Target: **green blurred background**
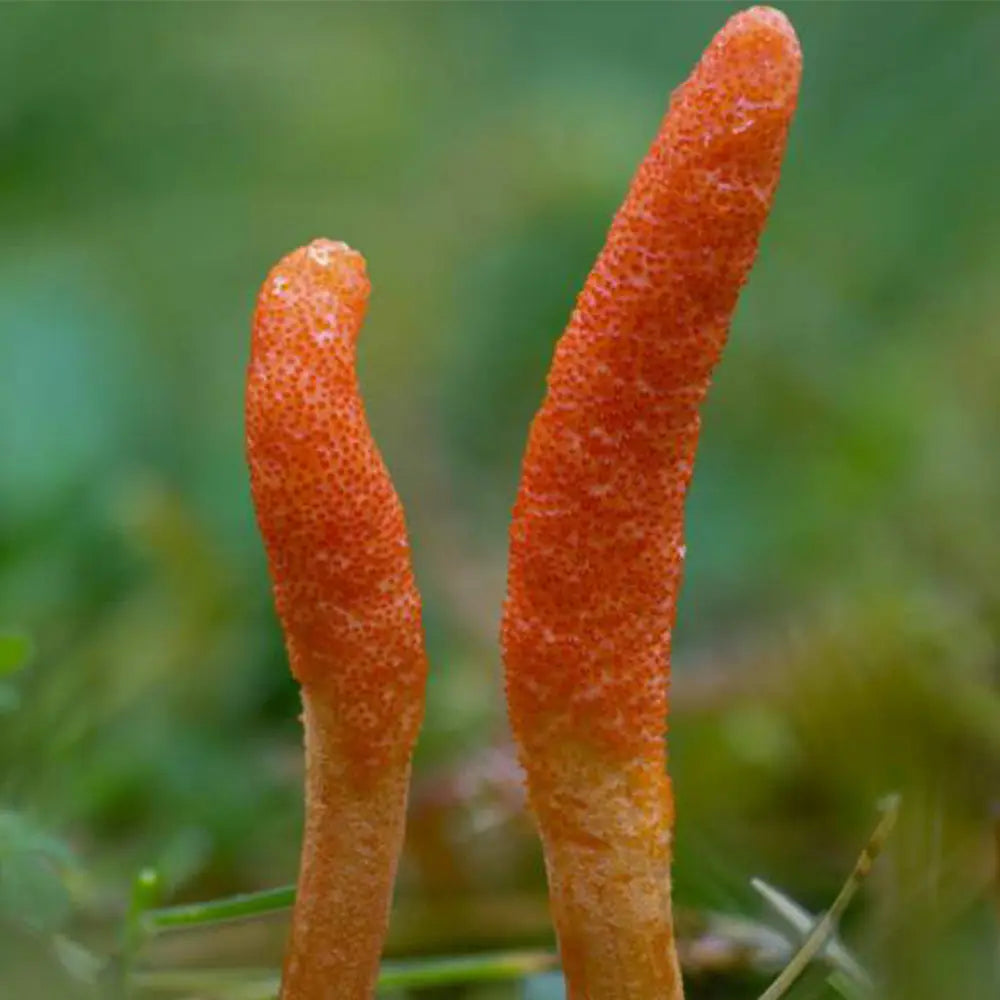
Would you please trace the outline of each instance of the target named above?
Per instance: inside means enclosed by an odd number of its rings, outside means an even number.
[[[135,870],[156,864],[167,900],[198,899],[292,881],[297,863],[301,785],[297,693],[287,671],[250,503],[242,452],[241,395],[254,293],[271,263],[315,235],[346,240],[366,253],[375,288],[359,358],[370,418],[407,508],[433,666],[391,951],[437,954],[550,941],[540,861],[507,752],[496,635],[503,590],[507,521],[528,421],[540,400],[550,351],[668,98],[734,6],[727,4],[279,4],[8,4],[0,14],[0,626],[30,635],[36,649],[26,668],[0,680],[0,996],[73,996],[52,956],[51,933],[69,933],[108,955]],[[676,640],[671,750],[678,805],[676,897],[696,938],[711,911],[774,922],[748,884],[759,874],[817,912],[831,901],[871,828],[881,793],[903,793],[901,820],[844,933],[887,997],[986,997],[998,994],[994,813],[1000,794],[1000,459],[1000,199],[1000,7],[994,4],[788,4],[806,53],[803,92],[774,213],[710,398],[688,517],[688,561]],[[285,927],[281,919],[161,941],[142,960],[156,967],[277,963]],[[692,996],[751,997],[760,980],[706,971],[692,973]],[[793,997],[833,996],[820,973],[797,986]]]

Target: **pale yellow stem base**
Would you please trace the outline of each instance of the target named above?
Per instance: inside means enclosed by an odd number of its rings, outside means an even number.
[[[361,774],[345,756],[337,738],[336,719],[331,710],[303,689],[306,760],[306,823],[290,942],[287,948],[280,1000],[362,1000],[374,995],[387,926],[398,859],[402,847],[410,769],[408,760],[387,766],[374,776]]]
[[[545,805],[536,811],[545,851],[550,900],[570,1000],[683,1000],[683,988],[673,933],[670,874],[673,800],[669,780],[662,767],[609,761],[594,756],[580,747],[565,747],[555,759],[550,753],[541,769],[537,756],[528,772],[531,800]]]

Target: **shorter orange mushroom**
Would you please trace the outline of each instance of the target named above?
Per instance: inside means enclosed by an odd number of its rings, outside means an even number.
[[[363,257],[342,243],[318,239],[288,255],[269,272],[257,299],[246,388],[246,446],[253,496],[291,666],[302,687],[306,758],[306,824],[295,908],[282,985],[283,1000],[361,999],[374,994],[404,827],[411,754],[423,714],[426,667],[419,595],[415,586],[402,508],[369,430],[355,372],[355,346],[371,291]]]

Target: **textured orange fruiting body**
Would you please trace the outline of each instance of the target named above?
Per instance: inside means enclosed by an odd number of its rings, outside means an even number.
[[[754,7],[733,17],[715,37],[689,79],[674,94],[657,136],[639,168],[554,354],[545,400],[531,427],[511,529],[508,587],[502,630],[510,715],[545,847],[553,909],[571,996],[584,998],[681,996],[670,925],[669,871],[672,806],[665,747],[670,641],[683,556],[683,510],[699,433],[699,409],[724,344],[737,298],[753,261],[778,178],[800,79],[801,57],[795,33],[782,13]]]
[[[246,390],[246,436],[252,491],[292,670],[303,689],[307,776],[307,818],[297,900],[283,986],[285,1000],[370,996],[373,992],[403,830],[410,756],[422,716],[426,667],[419,596],[414,582],[402,508],[369,430],[355,374],[355,348],[370,290],[363,257],[340,242],[317,240],[285,257],[268,275],[258,296]]]
[[[368,427],[354,368],[356,340],[365,315],[370,288],[362,255],[337,242],[319,240],[288,255],[268,275],[257,302],[246,396],[247,451],[258,521],[267,548],[277,610],[284,629],[292,670],[301,683],[335,705],[346,752],[360,770],[376,768],[395,756],[408,755],[421,720],[426,669],[419,596],[414,581],[402,508]]]

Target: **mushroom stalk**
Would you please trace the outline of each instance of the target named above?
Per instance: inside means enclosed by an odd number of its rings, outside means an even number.
[[[324,700],[303,689],[306,766],[306,822],[299,873],[291,942],[286,956],[281,996],[287,1000],[368,997],[373,996],[399,853],[403,844],[405,812],[410,770],[408,764],[391,768],[372,780],[359,783],[338,746],[336,717]]]
[[[411,753],[423,713],[426,668],[419,597],[413,578],[402,508],[369,430],[355,374],[355,348],[370,290],[363,257],[343,244],[318,239],[286,256],[269,274],[258,296],[246,390],[247,453],[253,496],[292,672],[303,687],[306,767],[306,821],[297,894],[282,984],[282,1000],[360,999],[373,996],[404,828]]]
[[[757,7],[735,15],[714,38],[688,80],[674,94],[655,140],[639,168],[555,351],[544,401],[531,426],[511,528],[508,585],[502,628],[509,712],[545,852],[551,902],[570,996],[579,1000],[674,1000],[683,994],[672,929],[670,875],[673,803],[665,746],[671,632],[684,554],[683,513],[699,432],[699,410],[726,339],[739,292],[750,270],[776,187],[799,85],[802,54],[790,23],[774,9]]]

